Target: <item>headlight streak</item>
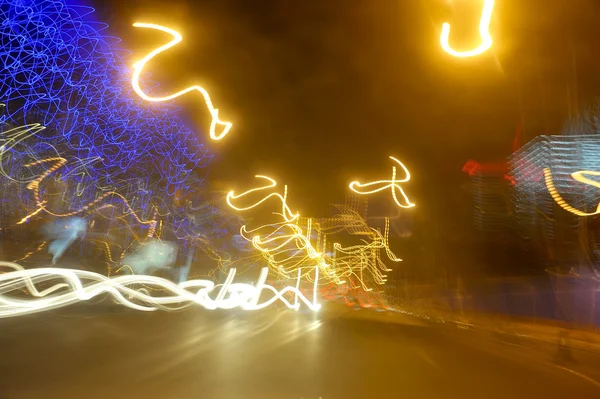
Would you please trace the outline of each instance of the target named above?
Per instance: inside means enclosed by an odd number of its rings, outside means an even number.
[[[484,0],[484,5],[479,26],[479,32],[482,42],[478,47],[472,50],[464,51],[457,51],[452,48],[449,43],[450,28],[450,24],[446,22],[442,26],[442,30],[440,36],[440,44],[444,51],[453,56],[461,58],[472,57],[479,55],[491,48],[493,41],[489,29],[494,7],[494,0]]]
[[[232,126],[232,123],[219,120],[219,110],[214,107],[209,94],[205,89],[197,85],[191,86],[173,94],[161,97],[153,97],[144,93],[139,83],[140,77],[147,63],[153,58],[159,54],[175,46],[183,40],[181,34],[174,30],[160,25],[149,23],[140,23],[138,22],[133,24],[134,27],[152,29],[161,31],[170,34],[173,38],[170,42],[155,49],[133,65],[132,87],[137,94],[146,101],[153,102],[165,102],[186,94],[193,91],[198,91],[202,96],[210,113],[212,118],[209,131],[211,139],[216,140],[220,140],[227,135]],[[222,127],[222,131],[217,134],[216,127]]]
[[[402,188],[398,183],[404,183],[409,181],[411,177],[410,173],[406,167],[397,159],[391,156],[389,158],[400,166],[404,172],[406,177],[400,180],[396,179],[397,172],[396,165],[392,167],[392,180],[381,180],[362,184],[357,181],[354,181],[349,184],[349,188],[354,192],[360,195],[370,195],[390,188],[394,202],[400,207],[405,208],[410,208],[415,206],[415,204],[411,203],[407,196],[404,192]],[[396,191],[397,189],[404,199],[404,203],[399,202]]]
[[[550,168],[544,168],[544,177],[546,186],[550,194],[554,200],[561,208],[578,216],[585,217],[600,214],[600,202],[597,206],[596,211],[592,212],[587,212],[581,211],[568,204],[562,197],[556,188],[552,179],[552,174]],[[579,171],[571,174],[572,178],[577,181],[600,189],[600,182],[584,177],[584,175],[600,176],[600,172],[594,171]]]
[[[48,311],[91,299],[107,293],[119,304],[139,311],[178,310],[194,305],[199,305],[210,310],[239,308],[245,310],[260,310],[279,301],[292,310],[298,310],[303,303],[311,311],[318,311],[321,306],[317,301],[318,269],[315,269],[312,299],[308,299],[297,287],[287,286],[279,290],[266,283],[269,268],[262,268],[256,284],[233,283],[237,270],[231,269],[224,284],[216,285],[210,280],[190,280],[177,284],[159,277],[139,275],[129,275],[109,277],[89,271],[54,268],[25,269],[16,263],[0,262],[0,267],[11,270],[0,275],[0,318],[20,316],[33,313]],[[161,292],[163,296],[152,296],[144,286],[152,287]],[[21,299],[19,292],[24,288],[32,298]],[[261,301],[262,291],[272,293],[271,298]],[[290,294],[295,297],[291,303],[285,296]]]

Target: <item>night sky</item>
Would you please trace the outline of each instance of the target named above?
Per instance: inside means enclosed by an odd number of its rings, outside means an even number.
[[[413,174],[413,181],[406,190],[419,207],[415,209],[422,230],[434,228],[437,239],[468,231],[471,221],[467,175],[460,170],[469,158],[481,161],[503,161],[511,152],[516,129],[521,123],[526,141],[540,134],[558,134],[566,119],[590,103],[600,92],[600,29],[597,25],[600,2],[593,0],[497,1],[491,28],[495,43],[491,50],[476,58],[456,59],[443,52],[438,43],[442,22],[451,21],[453,46],[471,48],[480,43],[477,31],[482,2],[471,0],[369,0],[181,0],[161,1],[99,0],[95,3],[97,18],[110,24],[109,33],[123,38],[122,48],[131,50],[131,63],[168,38],[164,34],[131,27],[135,21],[159,23],[180,30],[185,41],[151,62],[147,69],[168,93],[197,82],[209,90],[222,119],[232,121],[235,126],[223,142],[209,142],[206,130],[210,120],[202,101],[192,95],[176,102],[216,154],[207,181],[214,188],[249,188],[254,174],[267,174],[290,186],[290,203],[306,215],[331,215],[330,203],[343,201],[349,181],[387,178],[391,171],[390,154],[403,160]]]

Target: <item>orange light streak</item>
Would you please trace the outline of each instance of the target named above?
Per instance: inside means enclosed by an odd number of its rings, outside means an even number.
[[[479,26],[479,32],[482,42],[478,47],[472,50],[464,51],[457,51],[452,48],[449,43],[450,28],[451,28],[450,24],[447,22],[442,25],[442,29],[440,37],[440,44],[444,51],[453,56],[461,58],[472,57],[479,55],[491,48],[493,41],[489,29],[494,7],[494,0],[484,0],[484,5]]]
[[[134,27],[152,29],[161,31],[170,34],[173,38],[170,42],[155,49],[133,65],[132,87],[137,94],[146,101],[153,102],[162,102],[171,100],[193,91],[197,91],[201,94],[210,113],[212,118],[209,131],[211,139],[216,140],[220,140],[227,135],[232,126],[232,123],[223,121],[219,119],[219,110],[214,107],[209,94],[205,89],[197,85],[191,86],[168,96],[154,97],[147,95],[142,89],[140,85],[140,77],[147,63],[153,58],[159,54],[179,44],[182,40],[182,35],[175,30],[155,24],[149,23],[140,23],[138,22],[133,24]],[[221,133],[217,133],[217,127],[222,127]]]

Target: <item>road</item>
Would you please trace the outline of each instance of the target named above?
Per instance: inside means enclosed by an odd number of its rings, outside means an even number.
[[[389,323],[358,318],[347,312],[326,309],[316,314],[269,310],[254,313],[232,312],[214,312],[198,309],[174,313],[143,313],[127,310],[99,309],[90,304],[43,314],[1,320],[0,343],[0,398],[151,398],[336,399],[371,398],[441,399],[600,398],[600,388],[579,376],[545,362],[532,360],[502,348],[466,331],[417,323],[413,321]]]

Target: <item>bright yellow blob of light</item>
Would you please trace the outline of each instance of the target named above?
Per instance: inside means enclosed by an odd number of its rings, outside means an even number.
[[[598,205],[596,211],[590,213],[581,211],[568,204],[562,197],[554,185],[551,172],[549,168],[545,168],[544,171],[545,183],[548,190],[555,202],[562,208],[578,216],[591,216],[600,214],[600,202]],[[600,176],[600,172],[594,171],[579,171],[571,174],[574,180],[600,189],[600,182],[584,177],[584,175]]]
[[[398,206],[404,208],[410,208],[415,206],[415,204],[411,203],[401,186],[396,183],[408,182],[410,179],[410,173],[406,167],[397,159],[391,156],[389,158],[395,162],[404,170],[406,177],[401,180],[396,180],[397,171],[396,166],[392,167],[392,180],[381,180],[362,184],[357,181],[354,181],[349,184],[349,188],[354,192],[361,195],[370,195],[387,189],[391,189],[393,199]],[[398,199],[396,192],[398,190],[404,199],[405,203],[401,203]],[[368,189],[363,191],[359,189]]]
[[[144,93],[140,86],[139,80],[145,66],[152,58],[161,53],[176,45],[182,41],[182,36],[175,30],[159,25],[148,23],[133,23],[134,27],[153,29],[161,31],[169,34],[174,38],[170,42],[155,49],[133,65],[132,85],[135,92],[142,98],[147,101],[154,102],[162,102],[171,100],[192,91],[198,91],[203,97],[207,107],[212,117],[211,125],[209,130],[211,139],[216,140],[220,140],[227,135],[232,126],[232,123],[223,121],[218,118],[219,110],[214,107],[208,92],[203,88],[196,85],[192,86],[170,95],[161,97],[151,97]],[[222,127],[221,133],[217,133],[217,127]]]
[[[494,6],[494,0],[484,0],[484,5],[480,21],[479,30],[482,42],[477,48],[467,51],[457,51],[451,48],[449,42],[450,28],[450,24],[446,22],[442,27],[442,31],[440,37],[440,43],[444,51],[455,57],[465,58],[479,55],[486,51],[491,47],[493,42],[489,29]]]

